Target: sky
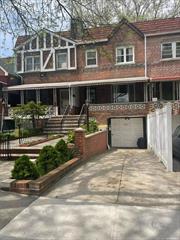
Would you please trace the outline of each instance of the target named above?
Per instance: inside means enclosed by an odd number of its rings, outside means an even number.
[[[0,32],[0,57],[5,57],[12,56],[13,54],[14,40],[13,35],[8,34],[4,35],[4,33]]]

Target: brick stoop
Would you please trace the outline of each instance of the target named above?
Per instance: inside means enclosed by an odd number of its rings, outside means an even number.
[[[9,157],[9,160],[15,160],[21,156],[23,155],[27,155],[31,158],[29,159],[36,159],[38,156],[41,149],[33,148],[28,148],[30,147],[24,148],[20,147],[22,148],[12,148],[7,150],[7,149],[4,150],[0,149],[0,154],[2,158],[6,156],[8,153]]]
[[[50,133],[55,133],[66,134],[70,131],[75,129],[78,128],[78,121],[80,116],[78,115],[66,115],[63,120],[63,122],[61,125],[62,116],[53,117],[48,120],[44,129],[44,132],[45,134]],[[82,126],[85,122],[85,115],[82,115],[80,123]]]

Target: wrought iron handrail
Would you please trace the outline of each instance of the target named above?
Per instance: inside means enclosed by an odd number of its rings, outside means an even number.
[[[66,107],[62,116],[62,118],[60,124],[62,128],[62,125],[66,115],[68,115],[68,114],[70,111],[70,105],[66,105],[68,106]]]
[[[78,121],[78,128],[80,125],[81,119],[83,114],[85,110],[86,104],[83,104],[81,109]]]

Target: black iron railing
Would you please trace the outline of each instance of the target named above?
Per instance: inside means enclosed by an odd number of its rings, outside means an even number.
[[[10,134],[2,134],[0,137],[0,160],[10,160],[11,158],[10,143]]]

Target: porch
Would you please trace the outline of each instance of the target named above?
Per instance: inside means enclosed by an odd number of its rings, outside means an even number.
[[[147,115],[150,109],[157,108],[165,101],[175,101],[180,100],[180,81],[156,82],[148,82],[143,80],[138,82],[112,82],[104,83],[82,82],[84,83],[79,82],[73,85],[69,83],[25,84],[22,85],[9,87],[4,90],[4,98],[10,109],[19,104],[24,104],[30,101],[41,102],[41,103],[49,106],[49,116],[54,116],[63,115],[68,105],[71,110],[68,114],[79,114],[84,103],[87,102],[91,105],[89,109],[92,116],[96,112],[101,112],[101,116],[106,112],[117,115]],[[8,114],[10,116],[11,109]]]

